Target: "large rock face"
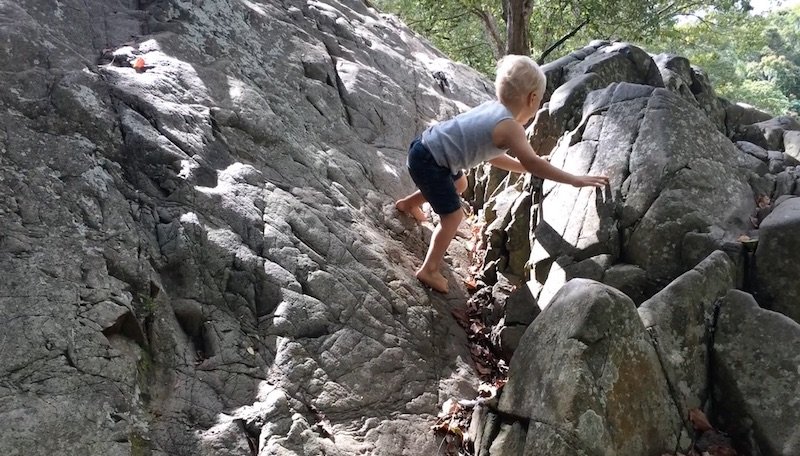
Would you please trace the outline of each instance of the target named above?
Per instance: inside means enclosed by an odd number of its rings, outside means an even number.
[[[723,298],[719,315],[719,330],[714,347],[714,369],[717,376],[714,393],[717,399],[719,419],[738,439],[742,450],[745,454],[771,456],[788,456],[800,453],[800,383],[800,358],[796,350],[800,343],[800,325],[781,314],[760,308],[752,296],[733,289]]]
[[[790,198],[778,205],[761,223],[759,243],[756,252],[756,272],[758,276],[759,296],[770,309],[782,313],[800,323],[800,285],[797,272],[797,254],[800,250],[800,241],[797,234],[800,229],[800,198]]]
[[[174,455],[259,454],[434,454],[440,443],[428,429],[443,397],[471,395],[476,384],[462,332],[449,316],[449,303],[431,298],[412,276],[414,261],[424,253],[423,231],[395,220],[390,201],[412,188],[404,168],[406,144],[432,119],[449,115],[487,99],[494,90],[480,75],[448,61],[395,20],[382,17],[359,0],[322,2],[160,1],[42,1],[0,2],[0,61],[5,71],[0,83],[0,311],[3,335],[0,339],[0,454]],[[450,82],[442,87],[430,74],[440,71]],[[130,60],[144,58],[144,71],[133,70]]]
[[[633,450],[610,437],[621,426],[610,413],[587,431],[583,414],[598,413],[591,400],[597,392],[584,386],[581,364],[595,356],[552,347],[571,328],[581,321],[589,327],[609,323],[606,334],[629,334],[630,328],[643,322],[660,367],[649,373],[655,385],[667,384],[670,407],[679,426],[672,435],[673,447],[689,452],[694,437],[696,452],[708,451],[708,435],[694,435],[688,412],[694,409],[725,410],[712,419],[734,435],[734,444],[745,454],[791,454],[795,423],[779,425],[774,418],[786,412],[768,413],[769,405],[792,400],[795,356],[780,350],[766,352],[757,337],[726,339],[723,352],[764,353],[763,365],[782,369],[767,401],[760,401],[753,386],[759,376],[749,367],[741,380],[719,371],[735,361],[739,367],[753,360],[738,357],[724,365],[714,354],[714,334],[735,334],[738,322],[753,319],[770,325],[759,307],[725,308],[734,304],[722,298],[736,287],[754,293],[760,304],[797,320],[797,267],[793,263],[799,252],[793,235],[796,221],[797,167],[793,154],[796,120],[780,118],[717,98],[706,76],[685,59],[667,55],[655,56],[651,62],[628,44],[597,42],[545,66],[551,99],[538,114],[530,130],[532,144],[558,166],[578,174],[607,174],[612,182],[606,190],[578,189],[549,182],[507,179],[494,185],[485,169],[476,174],[476,189],[484,190],[487,251],[483,278],[523,276],[524,284],[543,311],[519,342],[511,361],[508,389],[501,393],[499,410],[480,410],[475,416],[484,417],[476,448],[479,455],[566,454],[621,454],[626,451],[660,455],[655,448]],[[579,295],[590,288],[577,277],[612,285],[641,306],[633,321],[584,318],[563,310],[566,295],[572,307],[591,306],[604,299]],[[605,395],[601,403],[608,409],[625,409],[631,402],[616,404]],[[623,370],[628,358],[608,356],[603,360]],[[519,248],[520,233],[528,233],[532,243]],[[558,318],[548,318],[550,305],[559,305]],[[792,334],[797,325],[788,323],[781,333]],[[521,267],[518,257],[529,253],[528,263]],[[738,419],[737,407],[747,411],[747,418]],[[633,339],[620,344],[632,349]],[[635,436],[648,441],[643,430]],[[657,66],[660,78],[651,74]],[[531,208],[517,213],[512,208]]]
[[[736,166],[737,150],[728,138],[716,131],[703,112],[668,90],[638,85],[620,84],[590,94],[584,107],[583,129],[578,130],[554,152],[551,162],[574,173],[607,174],[611,179],[611,189],[604,194],[591,189],[580,189],[545,183],[545,197],[540,209],[542,221],[535,226],[535,240],[530,259],[531,267],[546,268],[555,263],[561,268],[605,253],[644,269],[648,283],[662,286],[693,265],[683,250],[686,233],[707,233],[721,243],[747,231],[756,204],[746,176]],[[558,280],[555,284],[544,283],[543,305],[564,281],[551,274],[547,280]]]
[[[0,1],[0,289],[0,455],[415,455],[453,452],[430,428],[447,398],[474,398],[482,375],[469,358],[484,353],[454,320],[468,298],[459,270],[469,267],[454,242],[450,295],[431,295],[412,276],[425,251],[429,228],[398,217],[391,201],[413,189],[404,167],[407,143],[430,122],[450,116],[492,97],[491,83],[470,69],[450,62],[392,17],[381,15],[362,1],[116,0]],[[550,103],[539,114],[532,130],[555,164],[570,171],[609,174],[613,183],[602,191],[574,189],[484,168],[471,175],[470,195],[486,226],[486,265],[477,275],[495,302],[486,312],[502,329],[475,323],[483,340],[498,341],[503,356],[512,356],[509,384],[476,446],[478,453],[502,456],[531,453],[657,455],[689,443],[685,411],[707,398],[705,387],[736,399],[717,422],[730,424],[743,446],[768,454],[794,454],[798,437],[772,409],[797,397],[797,359],[791,350],[766,354],[761,326],[796,339],[797,323],[744,301],[716,299],[734,286],[743,286],[774,309],[797,318],[792,265],[796,203],[785,199],[798,193],[797,123],[718,99],[703,73],[675,56],[652,57],[630,44],[598,42],[548,65]],[[751,364],[774,372],[770,402],[756,399],[759,372]],[[702,331],[720,334],[712,368],[722,372],[745,371],[747,379],[702,369],[714,344]]]
[[[708,325],[713,319],[715,306],[734,286],[734,273],[733,262],[721,251],[716,251],[691,270],[682,275],[638,308],[639,316],[653,341],[674,399],[680,411],[702,408],[709,398],[710,377],[708,366],[710,362],[709,350],[712,343],[708,333],[715,327]]]
[[[501,415],[516,417],[525,424],[521,427],[503,425],[498,432],[504,441],[525,441],[522,451],[498,451],[498,438],[487,454],[521,455],[525,454],[576,455],[612,454],[619,455],[657,455],[675,448],[681,425],[678,412],[671,400],[658,358],[632,301],[622,293],[602,284],[583,279],[575,279],[562,288],[553,301],[528,328],[515,354],[498,409]]]

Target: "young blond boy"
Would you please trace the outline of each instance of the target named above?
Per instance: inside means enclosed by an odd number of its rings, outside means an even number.
[[[501,169],[517,173],[529,172],[542,178],[579,187],[589,186],[600,187],[609,184],[606,176],[577,176],[556,168],[535,153],[528,142],[524,127],[537,112],[545,92],[546,78],[539,66],[527,56],[507,55],[498,62],[495,83],[497,100],[486,102],[453,118],[430,127],[411,143],[407,163],[410,174],[419,190],[397,201],[395,205],[397,209],[421,221],[426,219],[420,207],[426,200],[440,217],[440,223],[435,229],[423,264],[416,272],[416,276],[421,282],[442,293],[448,293],[448,282],[440,270],[445,253],[464,215],[460,203],[460,193],[466,189],[467,181],[462,171],[485,161]]]

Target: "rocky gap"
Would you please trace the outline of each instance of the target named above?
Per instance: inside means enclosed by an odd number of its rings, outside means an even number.
[[[133,99],[126,101],[120,98],[121,102],[129,108],[144,117],[159,134],[168,140],[188,157],[192,157],[194,154],[176,137],[165,130],[157,115],[149,113],[147,108],[138,103]]]
[[[706,356],[707,363],[706,368],[707,376],[704,396],[701,405],[701,409],[708,411],[708,415],[712,416],[715,408],[713,400],[713,391],[715,386],[714,351],[715,337],[722,303],[719,298],[714,304],[711,314],[706,322],[706,345],[707,349]]]
[[[346,100],[347,96],[346,89],[343,82],[340,77],[337,69],[336,68],[337,60],[335,57],[331,56],[334,63],[334,68],[336,83],[336,88],[341,102],[344,109],[345,119],[348,126],[354,127],[353,119],[350,110],[351,109],[348,102]]]
[[[637,144],[641,136],[641,128],[646,116],[648,110],[649,100],[647,105],[639,111],[639,114],[637,120],[638,125],[636,129],[636,135],[629,144],[630,146],[625,156],[626,157],[625,174],[621,176],[620,180],[624,182],[625,180],[629,179],[633,172],[631,168],[631,158],[634,153]],[[622,186],[620,186],[622,201],[626,201],[627,195],[624,191]],[[621,219],[622,218],[622,214],[618,213],[616,218]],[[622,205],[618,205],[618,211],[621,211]]]
[[[676,411],[680,414],[679,418],[684,428],[691,436],[692,430],[688,422],[687,417],[683,415],[682,407],[675,387],[670,377],[669,372],[665,365],[663,358],[664,355],[659,344],[657,333],[653,327],[649,327],[645,329],[650,339],[650,344],[654,347],[659,363],[663,377],[667,385],[671,399]],[[680,445],[680,439],[676,438],[676,450]]]
[[[132,312],[127,312],[111,326],[102,330],[102,332],[107,338],[117,334],[133,341],[139,346],[144,348],[147,343],[145,336],[140,326],[138,321]]]
[[[743,274],[742,281],[742,291],[749,293],[755,297],[758,301],[758,293],[756,289],[756,256],[757,240],[755,241],[745,242],[741,253],[742,257]]]
[[[259,451],[259,443],[261,428],[253,425],[249,425],[242,419],[235,419],[234,421],[244,435],[247,441],[251,456],[257,456]]]

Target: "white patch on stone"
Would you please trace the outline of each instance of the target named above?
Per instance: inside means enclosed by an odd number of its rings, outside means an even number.
[[[64,20],[64,16],[61,3],[60,1],[56,0],[55,3],[56,3],[56,7],[54,11],[53,12],[54,17],[59,20],[62,21]]]
[[[267,17],[268,17],[267,12],[259,5],[248,0],[241,0],[242,3],[249,8],[262,16]]]
[[[115,50],[112,54],[116,57],[127,57],[133,55],[136,51],[136,49],[131,46],[124,46]]]
[[[231,184],[246,183],[253,185],[260,185],[264,180],[261,172],[251,165],[238,162],[236,162],[226,168],[219,173],[219,182],[226,182]]]
[[[94,188],[103,192],[108,192],[108,184],[113,183],[113,178],[100,166],[96,166],[88,170],[83,173],[82,176],[87,183]]]
[[[150,39],[139,44],[138,48],[140,52],[145,53],[156,51],[160,51],[161,49],[156,39]]]
[[[186,213],[181,215],[180,220],[181,223],[188,224],[200,225],[200,222],[198,216],[193,212],[188,212]]]
[[[234,104],[240,103],[242,101],[242,97],[246,89],[246,85],[241,81],[230,76],[228,76],[229,92],[229,96],[231,100]]]
[[[82,106],[89,108],[94,108],[93,111],[98,111],[102,104],[99,99],[96,95],[94,91],[87,87],[83,85],[79,85],[72,87],[71,93],[72,92],[75,98],[80,104]]]
[[[181,169],[178,174],[178,178],[179,177],[183,179],[188,179],[192,175],[192,171],[200,167],[194,160],[189,160],[185,159],[181,161]]]

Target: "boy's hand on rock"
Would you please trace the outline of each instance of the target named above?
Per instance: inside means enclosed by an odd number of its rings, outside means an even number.
[[[576,187],[584,187],[588,186],[599,187],[606,187],[609,183],[609,178],[605,176],[590,176],[586,175],[584,176],[576,176],[575,181],[571,184]]]

